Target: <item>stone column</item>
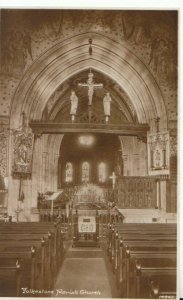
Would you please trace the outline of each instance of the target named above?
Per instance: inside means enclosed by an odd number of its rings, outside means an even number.
[[[53,182],[53,186],[54,190],[57,190],[58,188],[58,166],[59,154],[54,154],[54,169],[55,173],[54,171]]]
[[[161,180],[160,183],[160,193],[161,205],[161,209],[166,212],[166,180]]]
[[[16,215],[15,211],[17,210],[18,206],[19,187],[20,181],[18,178],[14,178],[12,175],[12,171],[13,155],[13,133],[11,132],[9,136],[9,161],[8,172],[9,176],[8,190],[8,215],[11,215],[15,221],[16,219]]]
[[[161,222],[166,222],[166,199],[167,195],[166,190],[166,183],[167,185],[166,179],[162,178],[161,180],[160,178],[159,185],[159,201],[161,206],[160,209]]]
[[[31,207],[37,207],[37,198],[38,192],[42,192],[42,164],[43,166],[42,157],[42,136],[40,137],[35,138],[34,150],[33,157],[32,176],[32,185],[31,183],[32,188]]]
[[[42,155],[42,192],[46,192],[48,189],[48,187],[46,183],[46,177],[48,176],[47,169],[48,158],[48,154],[47,152],[43,152]]]
[[[157,180],[156,185],[156,190],[157,188],[156,193],[156,198],[157,196],[156,200],[157,198],[156,205],[159,210],[160,208],[161,210],[161,201],[160,186],[160,182],[161,181]]]

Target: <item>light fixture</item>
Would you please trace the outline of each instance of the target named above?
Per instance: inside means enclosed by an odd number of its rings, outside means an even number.
[[[79,143],[84,146],[91,146],[94,142],[95,138],[94,140],[94,136],[90,135],[83,135],[79,137]]]

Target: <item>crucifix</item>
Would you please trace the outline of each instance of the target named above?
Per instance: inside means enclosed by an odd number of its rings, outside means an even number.
[[[115,172],[112,172],[112,176],[108,177],[111,179],[112,179],[112,184],[114,190],[115,186],[117,175],[116,177]]]
[[[83,87],[89,88],[88,89],[88,96],[89,100],[88,105],[92,106],[90,105],[92,105],[92,101],[94,90],[94,89],[99,88],[103,88],[103,84],[102,83],[96,84],[98,83],[94,83],[93,79],[94,75],[91,71],[91,68],[90,71],[88,75],[88,78],[87,83],[78,83],[78,86]]]

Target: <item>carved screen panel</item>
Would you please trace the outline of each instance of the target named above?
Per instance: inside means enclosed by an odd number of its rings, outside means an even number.
[[[1,151],[0,156],[0,174],[2,177],[6,177],[7,175],[8,156],[8,131],[2,131],[4,132],[0,132],[0,147]]]
[[[19,131],[15,131],[13,134],[13,160],[12,171],[13,175],[18,174],[28,175],[31,174],[32,170],[32,159],[33,151],[34,135],[30,132]]]
[[[169,133],[167,132],[157,132],[159,133],[154,133],[148,134],[147,138],[148,154],[148,172],[150,176],[155,175],[169,175],[170,170],[169,169],[170,164],[169,159],[170,155],[169,142]]]
[[[124,177],[119,179],[118,180],[117,190],[118,198],[118,204],[119,208],[155,208],[156,206],[156,181],[154,178],[146,177]]]

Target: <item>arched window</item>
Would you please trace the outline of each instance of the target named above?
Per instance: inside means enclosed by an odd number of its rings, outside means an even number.
[[[69,162],[67,163],[66,164],[65,181],[67,182],[72,182],[73,180],[73,167],[72,163]]]
[[[98,167],[98,174],[99,182],[104,183],[106,180],[106,164],[102,162],[101,162]]]
[[[90,178],[89,174],[90,176],[90,167],[88,162],[83,162],[82,167],[82,182],[88,182],[89,180],[89,176]]]

